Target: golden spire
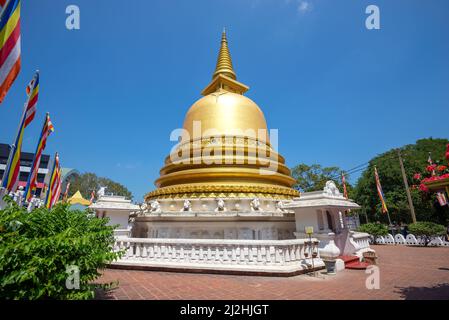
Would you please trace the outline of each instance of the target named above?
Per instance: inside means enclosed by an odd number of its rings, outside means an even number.
[[[215,71],[212,78],[215,78],[218,74],[222,74],[226,76],[235,80],[236,80],[236,75],[233,69],[232,62],[229,50],[228,48],[226,34],[225,29],[223,29],[221,43]]]

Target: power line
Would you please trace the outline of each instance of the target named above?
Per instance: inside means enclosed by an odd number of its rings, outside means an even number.
[[[358,165],[348,170],[342,170],[340,173],[326,177],[331,180],[339,180],[341,177],[341,173],[343,173],[347,175],[353,174],[366,169],[377,162],[379,160],[377,159],[375,160],[371,160],[367,162]],[[395,158],[397,158],[397,155],[392,155],[386,158],[382,158],[382,160],[389,160]],[[313,188],[315,185],[310,186]]]

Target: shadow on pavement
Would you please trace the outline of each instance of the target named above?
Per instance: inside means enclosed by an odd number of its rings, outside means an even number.
[[[439,284],[435,286],[431,287],[412,287],[396,288],[400,290],[397,291],[401,296],[402,299],[409,300],[445,300],[449,299],[449,284],[445,283],[446,284]]]

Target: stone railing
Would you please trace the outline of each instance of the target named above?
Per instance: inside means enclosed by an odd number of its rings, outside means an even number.
[[[408,234],[405,238],[402,234],[397,234],[394,236],[390,234],[384,236],[380,236],[376,237],[377,244],[401,245],[411,245],[424,246],[424,240],[412,234]],[[445,241],[443,237],[434,237],[428,246],[445,246],[449,247],[449,242]]]
[[[123,237],[128,238],[131,234],[131,229],[127,228],[129,229],[115,229],[114,232],[114,236],[117,237]]]
[[[367,233],[359,232],[355,232],[351,231],[350,233],[350,237],[353,242],[357,245],[357,249],[359,250],[369,248],[370,246],[370,235]]]
[[[233,240],[211,239],[164,239],[142,238],[117,238],[114,247],[115,251],[124,250],[125,254],[117,261],[113,262],[112,266],[124,267],[180,269],[192,269],[223,271],[232,271],[266,273],[279,273],[284,274],[311,271],[312,267],[319,268],[325,266],[319,256],[311,260],[310,247],[306,244],[307,240],[303,239],[283,240]]]

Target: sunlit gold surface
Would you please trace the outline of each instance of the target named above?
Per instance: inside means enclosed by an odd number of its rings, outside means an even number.
[[[220,51],[212,82],[201,92],[204,96],[192,105],[186,115],[183,127],[189,134],[189,139],[181,143],[171,156],[166,158],[164,167],[160,171],[160,176],[155,183],[158,189],[147,194],[146,200],[157,198],[191,198],[214,197],[255,197],[275,199],[288,199],[300,194],[291,188],[295,181],[290,175],[290,170],[284,165],[284,159],[271,148],[264,114],[255,102],[243,95],[249,88],[238,81],[232,63],[227,44],[226,34],[223,32]],[[174,154],[182,163],[172,161]]]

